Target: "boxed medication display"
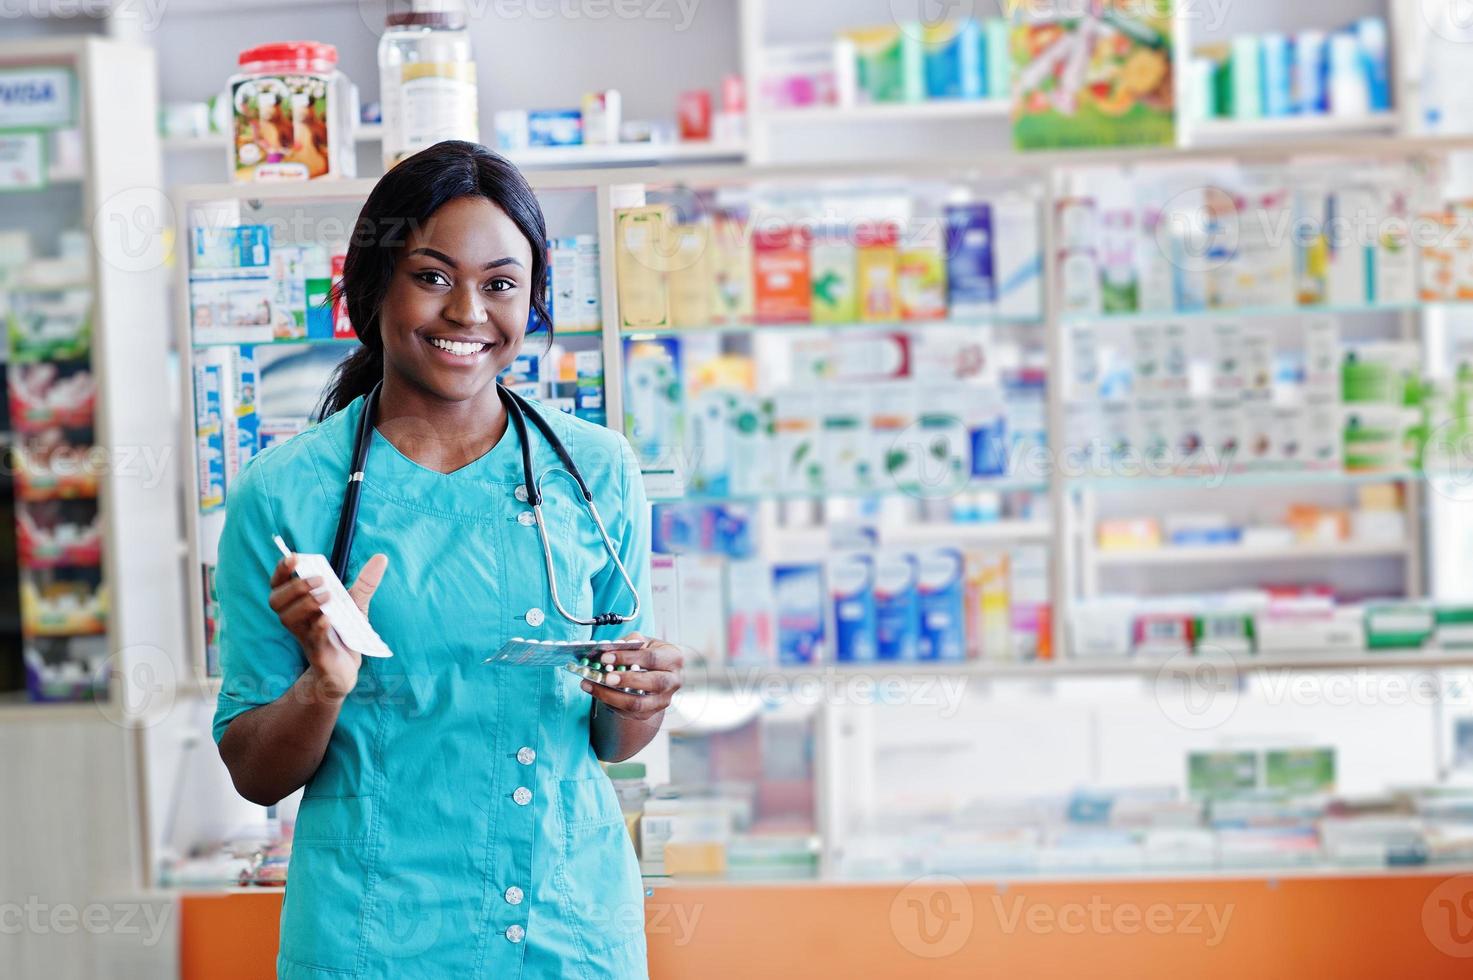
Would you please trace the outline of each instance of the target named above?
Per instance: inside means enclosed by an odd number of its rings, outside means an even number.
[[[860,320],[868,322],[894,321],[900,319],[899,278],[899,231],[893,224],[881,223],[873,227],[864,229],[857,242],[857,289]]]
[[[778,662],[785,665],[801,665],[819,663],[827,659],[827,617],[824,609],[828,605],[822,565],[813,564],[779,565],[772,568],[772,590],[776,627]]]
[[[964,591],[965,587],[964,558],[962,552],[949,548],[936,548],[918,553],[918,597],[920,612],[920,634],[918,644],[918,659],[925,661],[962,661],[966,656],[964,633]]]
[[[668,285],[670,318],[673,325],[679,327],[703,326],[713,322],[715,309],[714,249],[710,245],[710,225],[692,222],[674,225],[668,232],[674,250],[668,261]]]
[[[1020,197],[1005,197],[991,202],[992,236],[996,295],[995,316],[1011,319],[1034,319],[1042,315],[1042,253],[1039,232],[1039,208],[1035,201]]]
[[[942,251],[943,230],[938,224],[924,223],[912,231],[902,243],[898,258],[897,275],[900,318],[907,321],[919,321],[944,319],[948,311],[947,300],[946,259]]]
[[[752,272],[753,262],[751,242],[745,222],[737,215],[727,212],[719,212],[713,219],[712,242],[713,246],[714,310],[717,321],[727,323],[743,323],[751,319],[753,314]]]
[[[997,297],[994,274],[991,207],[985,201],[946,205],[945,211],[948,302],[954,317],[982,316],[992,314]]]
[[[874,584],[876,657],[880,660],[895,661],[912,661],[918,658],[919,628],[918,563],[912,554],[900,552],[882,552],[875,557],[875,579]]]
[[[842,232],[828,233],[821,231],[815,235],[810,251],[810,272],[812,295],[812,320],[816,323],[852,323],[858,321],[857,258],[855,247]]]
[[[671,454],[682,447],[683,441],[683,403],[680,342],[678,338],[665,337],[646,340],[625,339],[625,430],[642,466],[671,463]]]
[[[617,213],[615,223],[617,280],[621,328],[659,328],[670,326],[669,298],[665,273],[671,211],[668,207],[656,205],[622,210]]]
[[[876,563],[873,556],[864,552],[833,557],[828,564],[828,578],[833,604],[835,651],[837,662],[867,662],[877,659]]]
[[[824,391],[820,389],[807,387],[789,387],[774,393],[774,447],[776,459],[776,486],[780,493],[808,494],[821,492],[825,487],[824,457],[820,441],[823,436]]]
[[[810,321],[812,293],[808,235],[804,229],[795,227],[780,227],[753,232],[753,307],[756,320],[761,323],[801,323]]]

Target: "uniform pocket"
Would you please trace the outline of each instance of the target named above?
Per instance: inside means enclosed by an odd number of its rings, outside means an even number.
[[[537,527],[510,521],[505,534],[514,571],[508,590],[511,635],[544,640],[587,639],[591,634],[591,627],[572,623],[558,611],[549,583],[546,560]],[[577,618],[588,619],[592,616],[592,576],[599,566],[593,563],[593,555],[574,541],[569,529],[582,512],[575,513],[576,503],[559,500],[544,505],[544,518],[557,590],[557,599],[568,613]]]
[[[637,939],[643,943],[644,903],[638,866],[624,821],[608,778],[601,775],[590,779],[561,780],[559,784],[559,808],[563,825],[562,854],[556,877],[565,921],[589,956],[601,961],[598,955]]]
[[[356,975],[362,971],[363,910],[368,894],[369,869],[367,845],[372,814],[372,798],[363,796],[336,797],[322,796],[304,798],[298,813],[281,922],[281,958],[292,963],[341,975]]]
[[[297,845],[361,845],[366,841],[372,812],[372,798],[365,796],[314,796],[302,798],[293,835],[294,850]]]

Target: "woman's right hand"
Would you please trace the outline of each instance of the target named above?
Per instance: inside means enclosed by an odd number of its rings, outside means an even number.
[[[322,610],[329,598],[322,577],[298,578],[293,575],[297,557],[293,555],[279,561],[271,580],[270,607],[276,612],[281,622],[298,640],[318,681],[318,690],[331,699],[342,700],[355,688],[362,656],[342,644]],[[388,563],[387,555],[375,554],[364,566],[349,593],[366,617],[372,597],[381,580]]]

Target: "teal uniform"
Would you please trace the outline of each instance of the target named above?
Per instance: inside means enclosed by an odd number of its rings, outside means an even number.
[[[363,659],[357,688],[346,700],[320,767],[307,785],[297,820],[281,923],[278,975],[286,980],[646,977],[644,906],[639,870],[612,785],[599,766],[588,739],[592,699],[566,669],[483,665],[507,638],[614,638],[633,631],[655,636],[650,588],[648,508],[637,463],[623,435],[538,405],[582,472],[641,598],[640,616],[621,626],[590,628],[571,624],[554,608],[531,507],[520,499],[523,474],[520,443],[512,426],[486,455],[448,475],[419,466],[373,433],[346,585],[375,552],[389,556],[388,570],[371,603],[370,620],[395,656]],[[217,742],[235,716],[281,697],[307,667],[302,649],[268,606],[269,580],[280,558],[271,537],[279,532],[295,551],[327,553],[332,546],[363,398],[331,417],[253,459],[231,486],[218,566],[222,682],[213,729]],[[544,511],[562,605],[579,618],[631,610],[632,600],[570,478],[555,474],[543,479]],[[535,475],[562,468],[553,451],[529,423]]]

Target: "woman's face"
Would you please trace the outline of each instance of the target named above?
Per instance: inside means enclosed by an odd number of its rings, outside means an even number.
[[[394,270],[379,319],[386,367],[430,394],[448,401],[463,401],[483,392],[515,358],[522,343],[530,309],[532,256],[530,242],[501,208],[484,197],[462,197],[446,203],[421,226],[413,229]]]

